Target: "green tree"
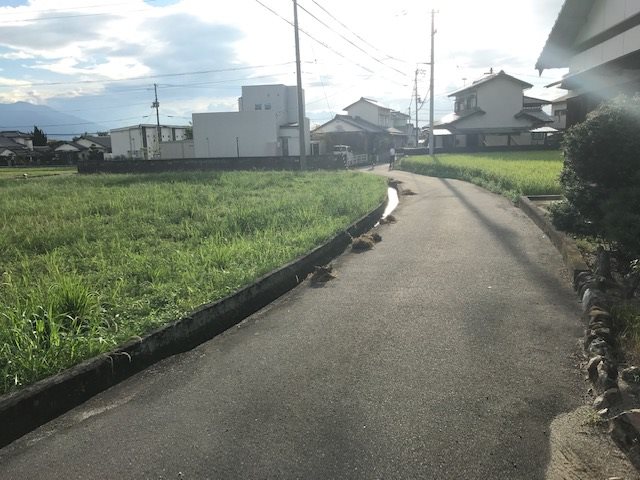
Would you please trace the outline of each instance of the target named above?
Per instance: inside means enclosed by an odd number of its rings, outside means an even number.
[[[44,132],[44,131],[40,129],[36,126],[34,126],[33,133],[33,145],[36,146],[46,146],[47,144],[47,136]]]

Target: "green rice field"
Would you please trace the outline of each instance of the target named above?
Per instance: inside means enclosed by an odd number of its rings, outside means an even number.
[[[309,251],[376,207],[386,196],[386,182],[382,177],[350,172],[295,173],[291,172],[201,172],[146,175],[66,175],[18,180],[0,178],[0,393],[10,392],[112,348],[131,338],[178,318],[202,304],[222,298],[268,272]]]
[[[428,156],[409,157],[402,159],[400,169],[420,174],[437,177],[458,179],[468,181],[494,192],[502,194],[514,200],[519,196],[526,195],[561,194],[559,178],[563,163],[562,153],[558,151],[530,151],[525,152],[476,153],[470,154],[448,154],[436,155],[434,159]]]

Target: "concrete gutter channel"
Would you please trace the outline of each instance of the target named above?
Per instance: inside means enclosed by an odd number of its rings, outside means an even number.
[[[233,294],[214,303],[203,305],[185,317],[151,332],[144,337],[129,341],[115,350],[89,360],[56,375],[42,380],[15,393],[0,397],[0,449],[25,434],[84,402],[93,396],[153,364],[172,355],[185,352],[223,332],[270,303],[302,282],[319,265],[325,265],[344,251],[351,242],[352,237],[359,236],[372,228],[382,216],[388,202],[387,198],[381,205],[327,242],[307,254],[264,276]]]
[[[572,277],[573,285],[579,296],[586,325],[583,347],[588,360],[585,366],[588,377],[592,384],[590,391],[596,395],[593,405],[603,419],[609,421],[609,432],[613,440],[626,454],[636,469],[640,469],[640,409],[636,408],[640,399],[640,368],[633,366],[619,370],[620,353],[616,318],[611,315],[612,299],[600,287],[600,282],[584,261],[573,239],[555,229],[544,212],[536,203],[557,200],[562,197],[556,196],[525,196],[520,198],[518,205],[550,239],[560,252]]]

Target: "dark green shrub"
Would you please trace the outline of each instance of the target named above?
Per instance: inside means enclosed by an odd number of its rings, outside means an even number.
[[[619,97],[590,113],[585,121],[572,127],[566,132],[563,143],[565,158],[560,180],[571,211],[594,228],[596,234],[609,241],[616,242],[630,254],[640,254],[640,246],[638,238],[640,214],[640,96],[632,97]]]
[[[585,220],[575,206],[574,206],[566,200],[553,203],[548,207],[551,214],[553,226],[560,230],[586,235],[592,235],[596,234],[593,230],[592,225]]]

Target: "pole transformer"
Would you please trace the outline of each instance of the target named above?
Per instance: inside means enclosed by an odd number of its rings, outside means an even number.
[[[160,145],[162,137],[161,136],[161,130],[159,116],[159,105],[157,93],[157,85],[155,82],[154,84],[155,100],[151,106],[156,109],[157,131],[157,146],[158,150],[157,155],[159,159],[161,155],[161,150]]]

